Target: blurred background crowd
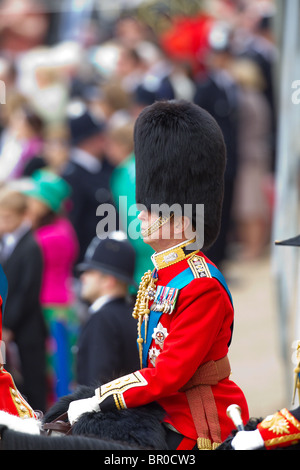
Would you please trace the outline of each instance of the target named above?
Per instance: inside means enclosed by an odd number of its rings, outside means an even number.
[[[80,292],[81,282],[75,266],[81,262],[101,220],[96,209],[102,204],[114,204],[119,215],[115,229],[126,232],[133,213],[128,218],[128,208],[135,200],[133,129],[135,119],[144,107],[160,99],[184,99],[192,101],[208,110],[215,118],[222,129],[227,147],[227,162],[222,229],[217,241],[207,254],[225,272],[229,262],[241,263],[261,259],[268,253],[272,223],[274,196],[274,174],[276,166],[276,107],[274,73],[277,57],[277,49],[273,31],[276,6],[272,0],[172,0],[150,1],[64,0],[60,1],[24,0],[1,0],[0,5],[0,79],[5,86],[0,97],[0,208],[1,262],[11,279],[10,294],[3,322],[3,338],[5,342],[7,367],[33,407],[43,411],[60,396],[70,392],[78,382],[76,368],[79,334],[88,314]],[[129,240],[135,251],[136,260],[134,277],[137,284],[145,271],[151,268],[151,249],[140,240]],[[42,386],[45,374],[43,349],[46,340],[47,386]],[[17,253],[16,246],[25,233],[31,235]],[[27,320],[41,308],[43,321],[35,319]]]

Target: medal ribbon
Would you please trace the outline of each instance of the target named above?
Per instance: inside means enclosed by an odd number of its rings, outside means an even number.
[[[152,341],[152,333],[157,326],[161,316],[165,312],[161,311],[157,311],[159,305],[162,301],[164,292],[169,288],[173,288],[174,290],[173,295],[177,294],[173,302],[170,313],[172,312],[175,306],[175,302],[177,298],[180,289],[181,289],[190,283],[195,278],[190,268],[187,268],[170,281],[167,286],[157,286],[157,304],[151,310],[149,317],[148,326],[148,330],[151,334],[147,334],[147,341],[143,345],[143,367],[147,367],[147,362],[148,352]],[[211,276],[219,281],[222,285],[226,291],[232,304],[232,297],[224,277],[220,271],[214,266],[210,263],[206,263],[209,267],[210,272]],[[145,338],[145,322],[143,322],[142,327],[141,333],[143,338]],[[168,294],[171,292],[167,290]],[[233,324],[231,328],[233,331]]]

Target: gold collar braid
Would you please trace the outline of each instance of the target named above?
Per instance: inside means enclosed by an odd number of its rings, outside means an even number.
[[[179,244],[161,252],[155,253],[151,256],[152,261],[156,269],[162,269],[169,266],[174,264],[190,256],[198,251],[198,249],[192,252],[186,249],[190,245],[197,242],[195,238],[194,239],[185,241]]]

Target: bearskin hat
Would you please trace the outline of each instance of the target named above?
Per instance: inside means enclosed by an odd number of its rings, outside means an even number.
[[[224,186],[224,174],[226,163],[226,150],[222,132],[215,120],[209,113],[194,103],[183,100],[173,100],[169,101],[159,101],[147,107],[141,112],[136,121],[134,131],[134,138],[136,165],[136,202],[151,212],[151,206],[164,204],[170,207],[176,204],[183,212],[186,205],[190,205],[193,225],[196,230],[197,205],[204,204],[204,250],[212,245],[217,238],[220,228]]]

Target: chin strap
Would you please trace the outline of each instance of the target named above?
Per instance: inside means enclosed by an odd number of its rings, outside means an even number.
[[[142,236],[144,237],[148,237],[154,233],[160,228],[168,222],[173,216],[173,214],[172,214],[169,216],[165,217],[159,216],[148,228],[141,232]]]

